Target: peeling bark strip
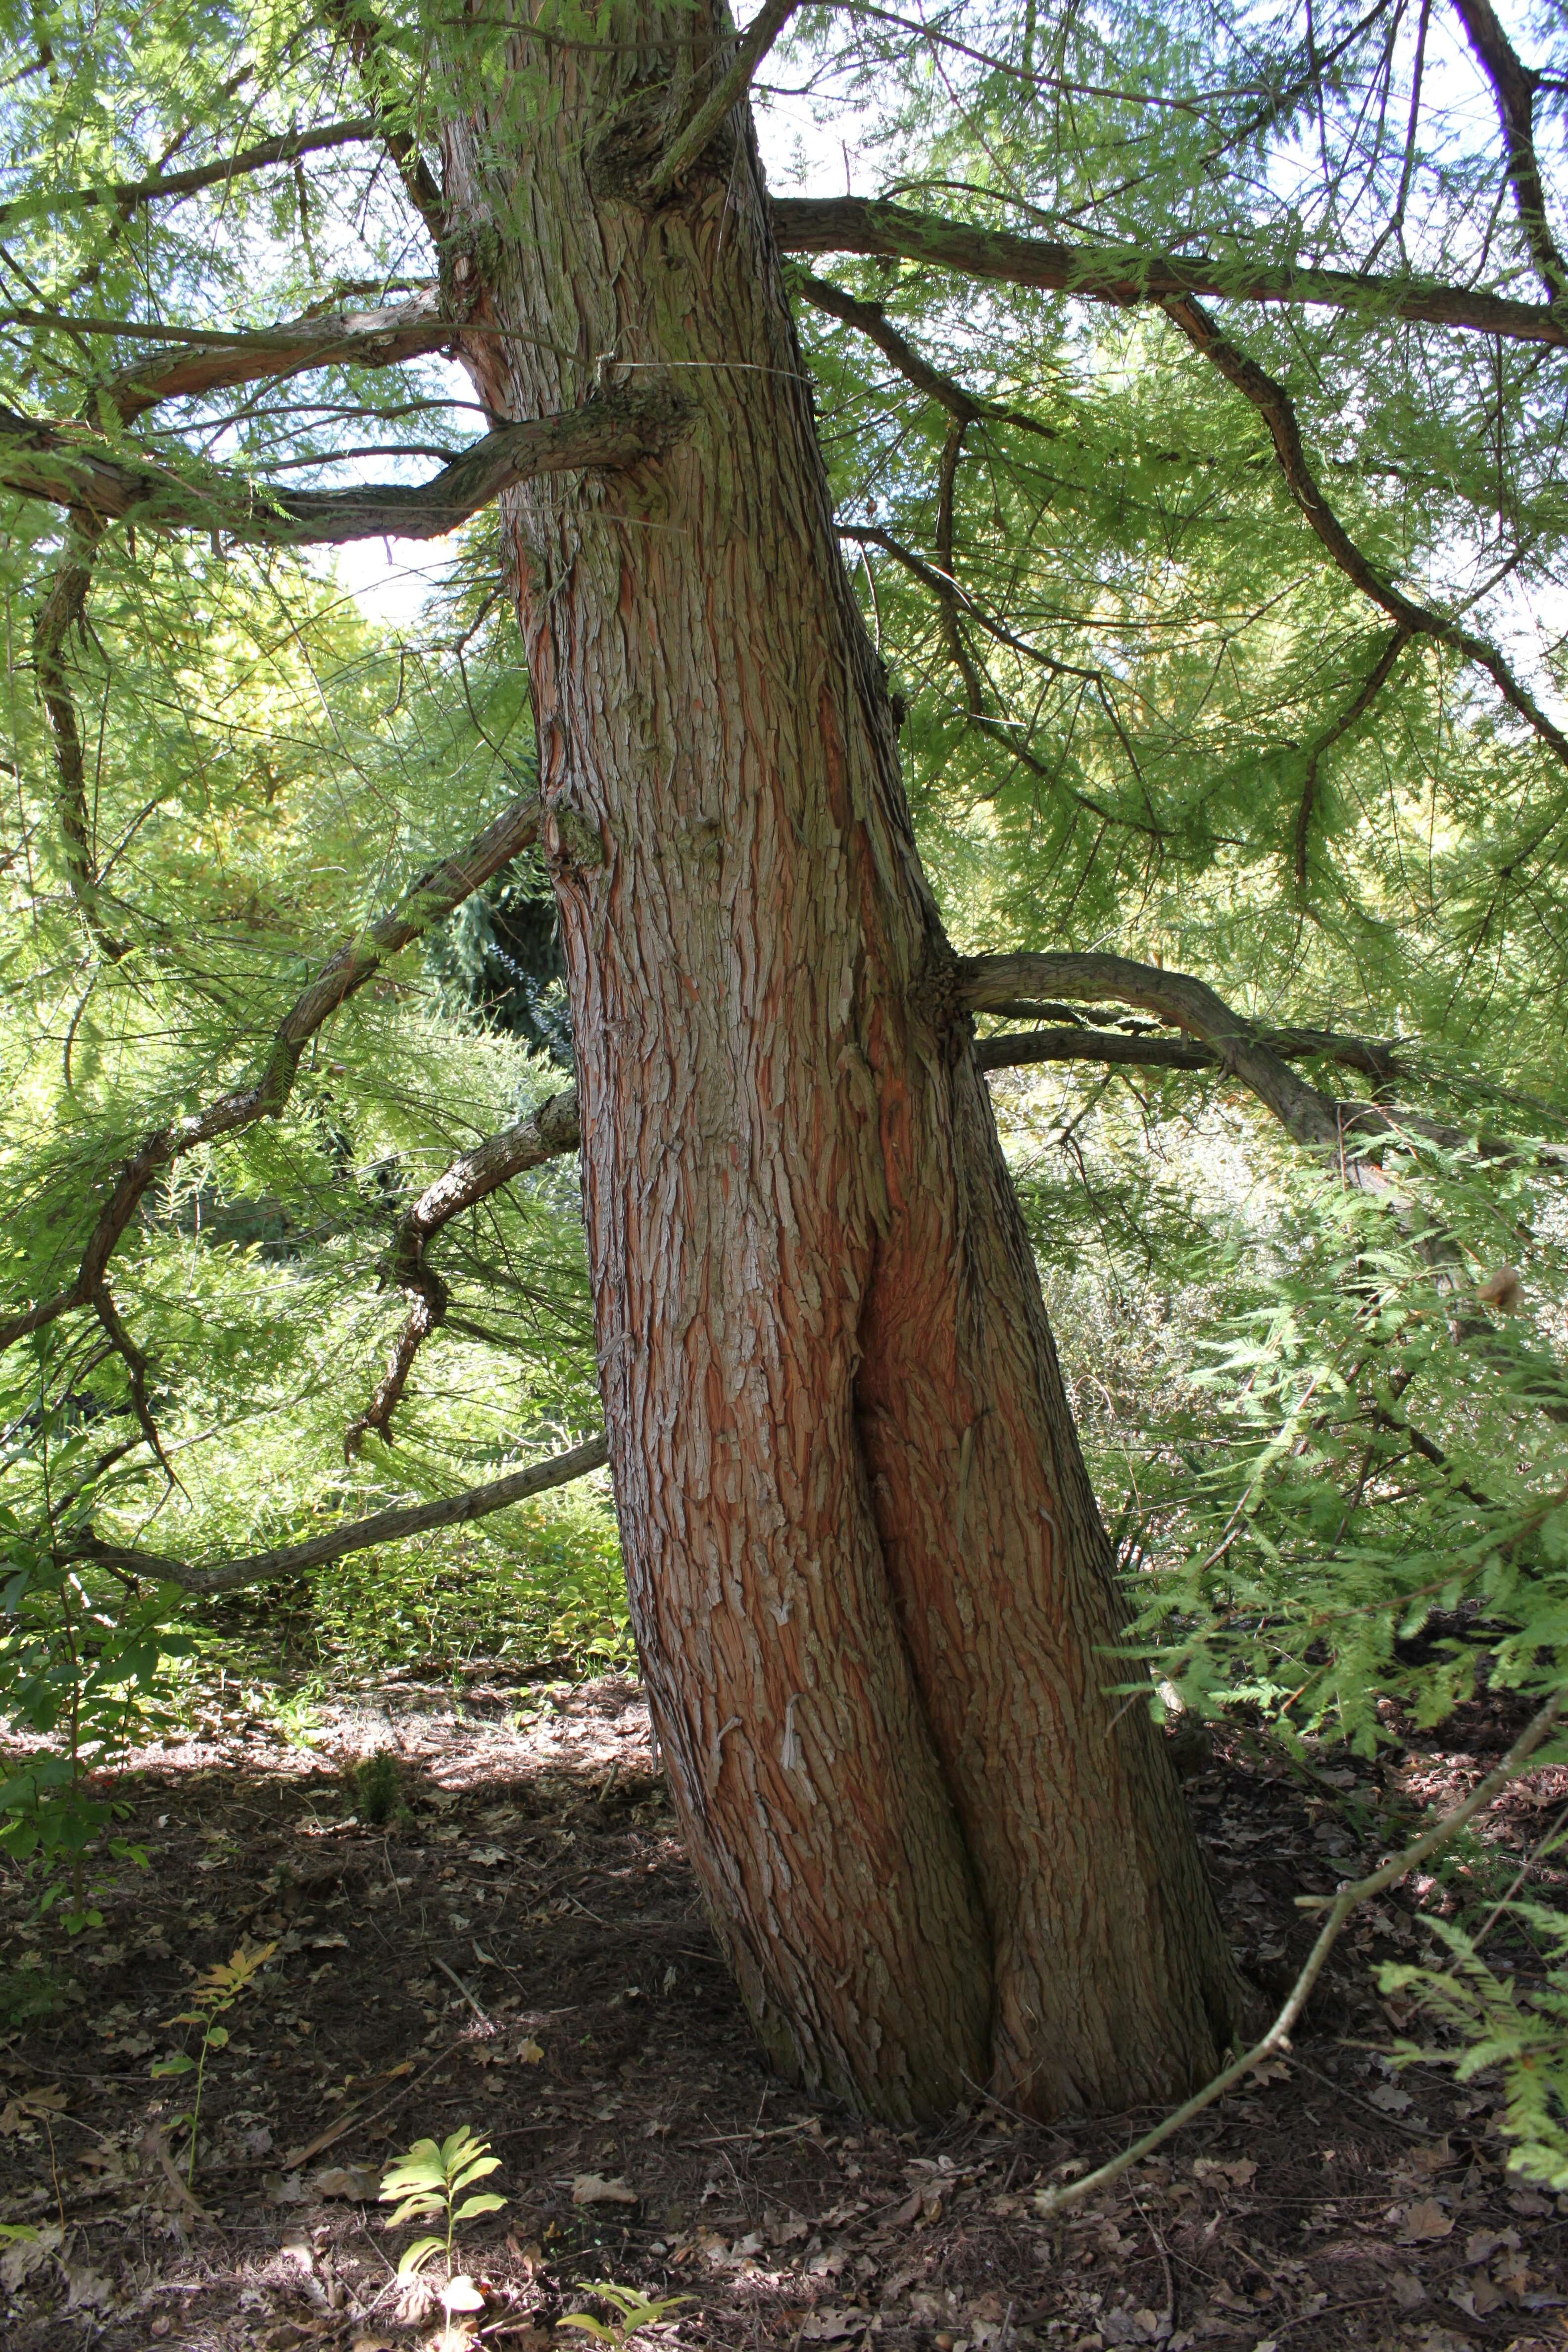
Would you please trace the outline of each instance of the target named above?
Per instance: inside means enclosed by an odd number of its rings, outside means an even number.
[[[512,802],[465,851],[427,870],[387,914],[334,951],[279,1025],[262,1069],[251,1085],[225,1093],[203,1110],[150,1133],[122,1164],[85,1247],[76,1277],[68,1286],[0,1323],[0,1351],[91,1299],[145,1192],[160,1173],[194,1149],[282,1113],[306,1045],[329,1018],[391,957],[421,935],[536,839],[540,803],[531,797]]]
[[[131,516],[156,526],[220,530],[241,541],[298,546],[340,544],[382,536],[443,537],[512,484],[536,475],[596,468],[626,468],[659,455],[680,429],[686,411],[683,396],[667,384],[588,397],[574,411],[510,425],[472,444],[426,484],[367,486],[341,490],[282,492],[209,469],[185,474],[153,459],[128,461],[108,442],[81,425],[25,419],[0,409],[0,487],[82,511],[98,521]]]
[[[773,2060],[793,2076],[895,2117],[942,2112],[980,2083],[1034,2115],[1163,2099],[1206,2077],[1244,2002],[1149,1711],[1108,1691],[1124,1617],[940,924],[915,852],[885,688],[837,551],[826,482],[755,152],[745,127],[721,173],[695,165],[677,201],[648,206],[610,139],[663,90],[691,16],[673,0],[611,0],[603,50],[563,50],[519,30],[498,52],[512,97],[444,132],[445,194],[485,257],[483,289],[459,348],[497,415],[531,416],[581,402],[603,354],[689,387],[692,424],[656,471],[520,484],[501,504],[515,563],[579,1065],[585,1213],[601,1374],[634,1623],[675,1798],[709,1908]]]

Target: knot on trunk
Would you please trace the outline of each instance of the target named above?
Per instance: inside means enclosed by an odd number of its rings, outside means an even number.
[[[487,221],[467,221],[457,226],[441,239],[438,247],[438,279],[441,317],[460,325],[472,317],[488,286],[497,278],[501,259],[501,241],[495,228]]]
[[[647,88],[636,92],[619,109],[594,142],[585,163],[589,185],[595,197],[628,203],[654,215],[679,207],[710,182],[728,183],[734,167],[736,149],[734,134],[728,123],[720,126],[700,153],[683,168],[679,182],[667,192],[655,193],[648,184],[679,127],[679,115],[668,89]]]
[[[543,848],[546,865],[556,877],[566,877],[598,869],[606,862],[601,834],[584,814],[565,799],[559,799],[547,805]]]

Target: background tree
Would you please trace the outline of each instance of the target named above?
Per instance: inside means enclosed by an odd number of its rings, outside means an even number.
[[[1244,2011],[1157,1734],[1116,1655],[1128,1627],[983,1076],[1051,1062],[1100,1070],[1059,1126],[1083,1198],[1024,1197],[1048,1263],[1174,1243],[1213,1267],[1215,1214],[1151,1184],[1177,1087],[1206,1074],[1309,1154],[1310,1205],[1238,1220],[1275,1305],[1249,1397],[1279,1406],[1264,1441],[1184,1462],[1180,1428],[1141,1434],[1185,1480],[1133,1501],[1162,1570],[1149,1607],[1194,1688],[1224,1679],[1238,1528],[1273,1574],[1299,1508],[1331,1582],[1353,1514],[1396,1536],[1356,1545],[1356,1671],[1322,1673],[1326,1602],[1301,1640],[1314,1706],[1362,1727],[1434,1557],[1555,1591],[1556,1372],[1454,1293],[1518,1240],[1531,1160],[1516,1140],[1489,1189],[1465,1173],[1469,1111],[1552,1091],[1560,962],[1552,900],[1568,747],[1557,717],[1561,285],[1540,131],[1560,93],[1487,9],[1304,16],[838,10],[767,9],[740,36],[703,8],[649,4],[535,15],[186,10],[40,26],[5,92],[17,170],[5,246],[17,979],[14,1428],[33,1459],[23,1570],[223,1586],[482,1516],[603,1463],[602,1443],[455,1491],[454,1469],[589,1416],[584,1296],[554,1157],[582,1141],[594,1339],[635,1633],[695,1866],[753,2017],[782,2068],[896,2116],[935,2111],[977,2082],[1037,2114],[1177,2093],[1209,2073]],[[459,997],[479,967],[451,919],[538,846],[554,894],[565,978],[574,1094]],[[858,135],[872,194],[769,196],[751,135],[748,86],[785,72]],[[461,532],[461,551],[410,642],[352,616],[312,548]],[[1081,1139],[1118,1072],[1152,1141],[1107,1215]],[[412,1412],[439,1494],[361,1521],[325,1446],[407,1485]],[[341,1374],[384,1322],[376,1277],[400,1294],[390,1361],[344,1409]],[[1510,1587],[1503,1671],[1542,1673],[1542,1625]],[[261,1415],[277,1417],[279,1493],[229,1478]],[[1501,1490],[1455,1467],[1500,1412],[1514,1465]],[[1293,1259],[1312,1313],[1279,1322],[1279,1268]],[[336,1524],[287,1545],[311,1483]]]

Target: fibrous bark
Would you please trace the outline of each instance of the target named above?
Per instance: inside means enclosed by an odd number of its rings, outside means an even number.
[[[645,202],[684,16],[660,0],[622,0],[601,51],[511,39],[509,97],[447,126],[445,200],[487,259],[481,298],[460,347],[490,409],[519,420],[580,404],[598,372],[668,373],[689,392],[689,429],[658,462],[621,474],[527,484],[504,498],[535,708],[547,852],[561,912],[582,1102],[585,1210],[601,1372],[632,1609],[655,1717],[700,1884],[766,2047],[787,2074],[895,2116],[938,2111],[978,2084],[1037,2115],[1166,2096],[1210,2072],[1243,1999],[1148,1709],[1116,1694],[1122,1612],[941,924],[915,854],[883,677],[848,593],[759,168],[742,109],[668,204]]]

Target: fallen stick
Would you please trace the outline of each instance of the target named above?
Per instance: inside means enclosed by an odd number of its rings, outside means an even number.
[[[1079,2179],[1041,2194],[1037,2207],[1047,2220],[1113,2182],[1271,2057],[1289,2053],[1291,2032],[1346,1921],[1360,1905],[1386,1890],[1445,1843],[1495,1799],[1546,1738],[1562,1711],[1563,1694],[1554,1694],[1536,1715],[1501,1762],[1424,1834],[1370,1875],[1340,1888],[1333,1896],[1298,1896],[1299,1908],[1328,1910],[1324,1925],[1280,2011],[1261,2040],[1120,2155]]]

